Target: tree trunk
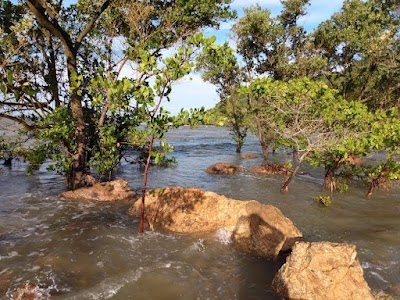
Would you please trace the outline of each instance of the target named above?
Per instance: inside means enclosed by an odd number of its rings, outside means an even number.
[[[299,151],[297,149],[293,149],[292,156],[293,156],[293,160],[294,162],[298,162],[299,160]]]
[[[264,160],[267,160],[268,156],[268,150],[269,148],[268,143],[267,145],[264,141],[260,141],[260,142],[262,149],[263,156]]]
[[[301,164],[307,155],[308,155],[309,151],[306,151],[299,159],[299,160],[295,168],[288,178],[285,180],[282,186],[281,191],[283,193],[287,193],[288,191],[288,186],[292,180],[299,170],[301,165]]]
[[[69,81],[70,87],[73,87],[70,96],[70,107],[72,115],[76,122],[76,126],[74,134],[75,142],[77,146],[72,155],[72,168],[70,173],[66,175],[67,177],[67,181],[66,185],[68,190],[73,190],[81,187],[90,186],[96,182],[86,165],[86,127],[82,104],[82,98],[78,93],[78,88],[75,88],[70,75],[74,73],[77,74],[76,61],[76,56],[67,58]]]
[[[326,170],[324,180],[324,187],[325,189],[329,189],[332,193],[336,188],[335,175],[335,171],[337,170],[342,159],[343,158],[339,158],[331,165],[326,166]]]
[[[237,154],[241,153],[242,144],[240,143],[236,143],[236,153],[239,153]]]
[[[49,68],[49,80],[51,93],[53,98],[55,102],[55,106],[58,107],[61,105],[61,101],[60,101],[58,84],[56,60],[56,56],[51,36],[48,37],[49,47],[49,56],[48,60]]]
[[[141,216],[140,223],[139,232],[142,233],[144,232],[145,212],[145,197],[147,189],[147,182],[149,169],[151,161],[151,156],[155,138],[153,134],[151,137],[146,164],[145,166],[143,182],[142,187],[142,195],[141,200],[142,198],[141,207]],[[150,221],[149,224],[150,226]]]
[[[255,119],[257,127],[258,137],[262,150],[263,155],[263,159],[266,160],[267,160],[268,156],[268,150],[269,146],[265,141],[264,136],[263,138],[262,128],[261,124],[257,116]]]

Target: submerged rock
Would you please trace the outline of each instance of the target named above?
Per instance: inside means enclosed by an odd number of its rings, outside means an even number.
[[[274,164],[264,164],[257,166],[250,167],[248,170],[249,172],[256,173],[271,175],[283,175],[290,174],[292,171],[287,166],[283,164],[276,163]]]
[[[109,201],[131,201],[135,199],[136,193],[131,190],[128,183],[125,180],[119,179],[113,181],[98,183],[90,187],[86,187],[77,189],[73,191],[63,192],[60,196],[63,198],[70,200],[86,200]]]
[[[241,155],[241,158],[244,159],[255,159],[259,157],[255,154],[253,153],[252,153],[245,153]]]
[[[38,287],[30,283],[27,283],[23,286],[18,288],[15,295],[14,294],[13,300],[35,300],[39,299],[39,296]]]
[[[293,247],[291,255],[287,258],[286,262],[278,272],[273,281],[272,285],[274,290],[286,299],[315,299],[334,300],[341,299],[364,300],[375,299],[372,294],[370,289],[363,276],[363,271],[358,260],[356,258],[356,246],[349,244],[344,244],[325,242],[299,242]]]
[[[212,165],[207,168],[207,172],[210,174],[232,174],[240,172],[242,172],[244,169],[238,166],[229,163],[223,162],[219,162],[221,163],[216,163]]]
[[[161,228],[180,233],[204,233],[213,232],[222,228],[230,232],[232,241],[236,247],[248,254],[272,258],[276,257],[280,252],[289,250],[296,242],[302,238],[302,234],[289,219],[284,216],[278,209],[270,205],[265,205],[255,201],[243,201],[231,199],[224,196],[194,188],[168,187],[169,188],[158,189],[152,194],[146,194],[146,217],[151,228]],[[139,200],[128,210],[131,216],[140,217],[141,209],[141,201]]]

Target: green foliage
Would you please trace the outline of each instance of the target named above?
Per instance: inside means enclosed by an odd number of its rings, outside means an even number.
[[[24,157],[29,163],[28,167],[27,168],[27,175],[31,175],[38,170],[39,170],[40,166],[44,163],[49,156],[49,149],[48,145],[44,144],[40,145],[38,145],[29,149],[25,154]],[[51,166],[50,169],[54,169]]]
[[[2,157],[11,150],[10,144],[6,140],[3,136],[0,136],[0,157]]]
[[[284,8],[278,16],[272,18],[271,11],[264,9],[259,6],[253,6],[244,10],[245,14],[234,26],[233,30],[237,37],[238,41],[238,51],[243,57],[246,63],[246,68],[261,74],[267,75],[276,80],[287,80],[293,78],[305,76],[313,77],[326,63],[325,59],[313,51],[312,43],[304,28],[298,24],[299,19],[306,14],[305,9],[310,0],[288,0],[282,2]]]
[[[395,160],[391,156],[385,160],[379,163],[378,165],[374,166],[369,165],[364,167],[364,170],[366,175],[366,179],[369,185],[368,195],[372,194],[374,190],[378,189],[382,189],[389,188],[393,180],[400,180],[400,162]]]
[[[93,154],[89,161],[89,166],[92,167],[97,174],[104,175],[108,174],[114,170],[119,162],[120,159],[118,151],[118,147],[116,130],[115,126],[110,125],[108,126],[101,127],[99,131],[98,148]]]
[[[345,183],[339,183],[341,184],[337,185],[337,188],[340,193],[344,193],[344,192],[348,191],[349,186]]]
[[[146,58],[145,62],[152,61],[152,63],[141,64],[142,72],[148,74],[145,81],[141,82],[135,82],[136,88],[134,94],[138,109],[140,113],[143,117],[143,121],[146,125],[141,134],[135,129],[134,134],[145,142],[143,149],[147,148],[152,162],[159,165],[168,165],[175,162],[167,157],[167,154],[172,152],[173,148],[164,141],[164,135],[172,128],[177,128],[183,125],[197,126],[203,121],[204,109],[192,109],[188,111],[181,110],[179,114],[175,116],[171,116],[170,112],[165,110],[162,106],[163,101],[169,101],[169,95],[172,89],[172,83],[182,78],[187,75],[193,70],[194,66],[193,62],[196,54],[202,46],[210,47],[216,38],[206,38],[201,34],[196,34],[186,40],[186,43],[179,47],[175,53],[170,57],[160,58],[149,53],[142,55]],[[153,147],[153,143],[155,139],[160,140],[160,148]],[[153,82],[149,81],[154,78]]]
[[[225,108],[224,109],[225,105],[223,102],[219,102],[212,108],[206,111],[205,112],[203,124],[206,125],[224,126],[228,126],[227,124],[227,120]]]
[[[332,202],[332,200],[331,196],[319,195],[314,198],[317,202],[325,206],[326,207],[330,206]]]
[[[219,110],[214,113],[222,113],[226,120],[215,120],[214,122],[228,126],[231,130],[231,135],[236,144],[236,152],[240,152],[246,138],[248,129],[246,124],[248,119],[246,99],[242,95],[237,92],[243,78],[245,77],[240,69],[233,49],[226,42],[221,46],[213,45],[209,47],[205,47],[202,53],[197,60],[197,69],[203,71],[202,78],[207,81],[216,85],[221,101]]]
[[[38,123],[41,129],[38,133],[37,137],[40,141],[32,149],[28,150],[25,158],[29,161],[28,172],[29,174],[39,169],[40,165],[47,159],[51,159],[52,162],[47,169],[54,171],[53,170],[62,175],[65,175],[72,171],[72,152],[77,146],[74,138],[75,126],[74,119],[67,107],[62,106],[52,110],[54,111]]]
[[[399,70],[397,58],[399,54],[400,23],[399,14],[400,5],[398,1],[386,1],[370,0],[366,1],[356,0],[346,0],[343,5],[342,9],[328,20],[320,24],[313,34],[313,39],[318,52],[323,56],[327,58],[328,62],[323,77],[348,100],[363,101],[370,109],[385,108],[399,106]]]
[[[332,130],[330,124],[331,118],[335,118],[336,114],[331,111],[338,101],[335,91],[329,89],[325,83],[304,78],[288,80],[288,82],[276,81],[268,78],[256,79],[247,87],[242,87],[242,93],[248,95],[252,102],[252,114],[257,116],[261,124],[262,132],[257,132],[263,136],[263,140],[277,148],[285,146],[290,147],[298,151],[320,151],[328,148],[337,142],[337,133]]]
[[[47,155],[40,147],[31,152],[32,169],[37,167],[44,157],[54,160],[54,169],[68,176],[68,188],[86,184],[74,175],[78,172],[87,173],[86,155],[91,156],[90,165],[100,174],[113,170],[118,162],[121,148],[116,145],[130,145],[141,148],[147,145],[151,136],[161,138],[168,129],[186,122],[192,124],[203,117],[198,111],[179,115],[186,120],[170,117],[168,112],[159,110],[163,101],[169,101],[173,83],[188,74],[193,68],[193,60],[199,48],[205,46],[210,47],[216,37],[207,39],[196,33],[205,26],[217,26],[220,20],[228,20],[236,15],[228,9],[230,0],[150,1],[107,1],[103,3],[83,0],[71,5],[65,6],[51,2],[25,1],[15,4],[9,1],[3,1],[0,22],[9,26],[0,29],[0,89],[5,97],[0,99],[0,110],[6,117],[15,119],[29,129],[38,131],[37,138],[46,145]],[[179,42],[179,46],[171,57],[163,57],[160,52],[174,46]],[[121,76],[127,65],[135,66],[130,78]],[[138,126],[146,123],[145,129]],[[32,158],[36,154],[38,159]]]
[[[222,101],[226,101],[230,97],[232,93],[240,84],[242,75],[240,72],[239,66],[233,49],[229,45],[227,42],[222,45],[213,45],[209,47],[205,47],[202,53],[197,59],[197,69],[202,70],[203,72],[202,77],[204,80],[216,85]]]

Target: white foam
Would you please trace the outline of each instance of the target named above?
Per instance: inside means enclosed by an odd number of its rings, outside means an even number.
[[[7,254],[9,255],[5,256],[0,256],[0,260],[7,259],[8,259],[19,256],[18,252],[14,251],[11,252]]]
[[[194,243],[194,249],[200,252],[204,252],[206,247],[204,244],[204,239],[199,239],[195,242]]]
[[[105,267],[104,266],[104,262],[102,261],[99,262],[98,261],[96,265],[101,268]]]
[[[34,266],[27,271],[35,272],[39,270],[40,270],[40,266],[34,265],[36,266]]]
[[[377,278],[381,281],[385,283],[391,284],[390,283],[390,282],[384,279],[381,275],[376,272],[372,271],[368,272],[373,276]]]
[[[231,243],[232,242],[231,240],[232,232],[227,230],[223,228],[219,228],[215,233],[215,235],[219,242],[220,242],[225,245],[227,245]]]

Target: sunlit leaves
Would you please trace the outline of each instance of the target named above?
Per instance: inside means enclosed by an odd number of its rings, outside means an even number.
[[[327,78],[332,87],[338,90],[348,100],[362,101],[367,104],[369,108],[374,110],[380,108],[386,109],[399,105],[399,86],[400,71],[398,61],[399,52],[400,24],[399,13],[400,5],[398,1],[383,1],[371,0],[367,1],[355,0],[346,0],[343,5],[342,9],[328,20],[320,24],[313,34],[314,43],[319,52],[329,63],[323,76]]]

